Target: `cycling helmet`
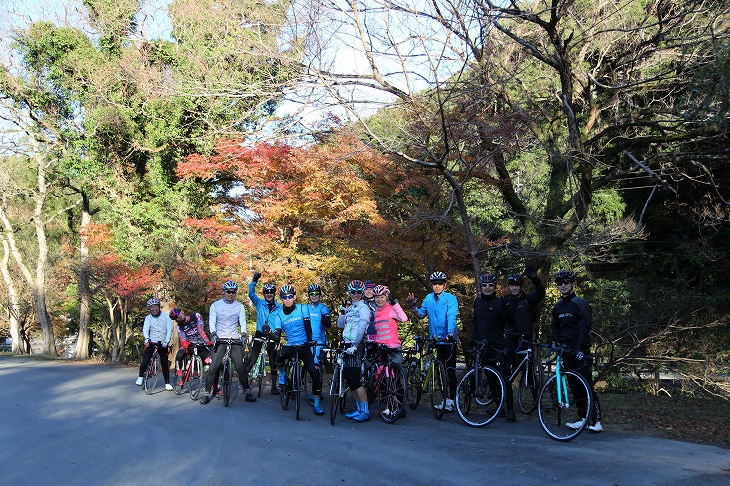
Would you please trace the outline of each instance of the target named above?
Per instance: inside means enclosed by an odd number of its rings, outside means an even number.
[[[160,305],[160,301],[157,299],[153,297],[147,301],[147,306],[150,307],[154,305]]]
[[[276,291],[275,285],[271,283],[268,283],[263,286],[263,293],[275,293]]]
[[[181,309],[176,307],[171,310],[170,309],[169,315],[172,320],[176,320],[178,316],[182,313],[182,310]]]
[[[497,278],[496,276],[492,274],[487,273],[482,275],[479,278],[480,284],[491,283],[495,283],[497,282]]]
[[[238,289],[238,285],[234,282],[230,280],[224,283],[222,287],[223,290],[233,290],[237,291]]]
[[[352,280],[348,285],[348,291],[352,292],[355,291],[363,292],[365,289],[365,285],[362,281],[358,280]]]
[[[575,280],[575,274],[573,271],[569,270],[559,270],[555,275],[554,279],[555,281],[565,279]]]
[[[296,292],[293,286],[286,284],[280,288],[279,293],[280,297],[283,298],[287,295],[296,295]]]
[[[515,285],[523,285],[524,281],[524,279],[522,275],[516,274],[512,274],[508,276],[508,284]]]
[[[430,281],[433,283],[445,283],[447,279],[447,275],[443,272],[439,271],[435,271],[437,272],[433,272],[430,276]]]
[[[387,286],[383,285],[377,285],[373,290],[374,295],[377,296],[386,295],[386,296],[390,294],[389,288]]]
[[[366,289],[369,288],[373,289],[376,287],[376,283],[372,280],[366,280],[364,283]]]
[[[321,293],[321,289],[319,285],[317,284],[310,284],[307,289],[307,292],[310,293]]]

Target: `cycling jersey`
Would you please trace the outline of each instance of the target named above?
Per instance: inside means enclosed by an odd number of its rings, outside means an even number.
[[[270,302],[257,296],[255,290],[257,283],[258,282],[252,281],[249,285],[248,295],[256,310],[256,331],[263,331],[263,326],[268,323],[269,317],[272,313],[281,308],[281,305],[274,300]]]
[[[458,343],[458,332],[456,324],[456,320],[458,312],[458,302],[456,298],[453,294],[443,291],[437,297],[433,292],[428,294],[425,298],[420,308],[412,308],[411,310],[416,314],[419,319],[428,316],[429,337],[444,337],[451,334]]]
[[[312,339],[311,322],[309,312],[306,306],[301,304],[295,304],[293,308],[289,308],[281,307],[269,316],[269,325],[272,330],[278,329],[282,329],[286,335],[287,346],[295,346],[304,344]]]
[[[324,344],[326,341],[326,329],[330,327],[331,317],[329,307],[319,302],[315,304],[311,303],[307,304],[307,308],[310,316],[312,329],[312,339],[316,341],[320,344]]]
[[[370,310],[367,304],[362,301],[355,301],[347,308],[345,312],[339,315],[337,324],[339,328],[344,328],[342,334],[344,342],[358,345],[362,340],[370,322]]]
[[[535,314],[541,301],[545,295],[545,288],[540,278],[530,278],[536,289],[529,293],[522,292],[516,296],[509,294],[503,298],[507,313],[507,326],[504,333],[509,336],[527,336],[531,337],[533,333],[533,323],[535,318]]]
[[[149,313],[145,318],[143,326],[143,334],[145,341],[169,343],[172,335],[172,321],[167,313],[161,313],[156,317]]]
[[[245,308],[240,302],[236,301],[228,302],[224,299],[220,299],[211,305],[209,313],[209,325],[211,333],[215,333],[219,338],[228,339],[240,339],[242,334],[246,333],[246,323]]]
[[[398,333],[398,322],[407,322],[407,316],[398,303],[394,305],[386,304],[381,308],[377,309],[375,315],[375,325],[377,333],[373,340],[378,343],[384,344],[391,348],[399,348],[401,344]]]
[[[504,336],[506,320],[506,312],[503,306],[503,300],[495,295],[487,296],[482,294],[474,300],[474,314],[473,339],[476,341],[487,340],[490,346],[498,348],[504,349],[506,345]]]
[[[581,351],[587,354],[590,349],[590,333],[592,322],[592,311],[590,306],[585,300],[571,292],[570,294],[560,299],[555,305],[552,311],[552,337],[555,342],[563,344],[575,351]]]
[[[188,344],[201,345],[206,344],[209,340],[204,330],[204,324],[202,316],[198,313],[190,315],[186,315],[185,321],[177,326],[181,347],[187,348]]]

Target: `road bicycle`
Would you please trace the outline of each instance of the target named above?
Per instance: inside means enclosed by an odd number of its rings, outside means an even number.
[[[441,419],[444,413],[446,401],[446,390],[447,382],[446,373],[443,363],[435,358],[433,351],[437,343],[434,339],[430,341],[424,336],[414,336],[415,348],[403,351],[405,369],[407,370],[408,404],[411,409],[416,409],[424,392],[429,394],[433,416],[437,419]]]
[[[158,352],[158,346],[161,346],[161,343],[151,343],[148,345],[154,346],[153,354],[143,375],[143,388],[146,394],[150,395],[155,388],[158,380],[158,376],[161,370],[160,356]]]
[[[560,441],[569,441],[581,434],[588,424],[587,418],[593,406],[593,400],[590,387],[585,378],[575,371],[563,369],[563,353],[573,352],[562,346],[541,345],[549,350],[546,363],[555,365],[555,373],[547,379],[543,385],[538,398],[538,414],[541,425],[550,438]],[[552,359],[548,359],[552,354],[556,355]]]
[[[301,380],[302,384],[303,392],[310,406],[314,406],[313,385],[312,378],[306,369],[302,368],[301,372],[302,376]],[[319,365],[320,383],[324,383],[323,378],[323,364],[325,360],[326,353],[324,352],[328,349],[325,343],[325,345],[318,343],[314,345],[314,349],[319,349],[319,354],[317,358]],[[324,399],[324,393],[320,394],[321,400]]]
[[[258,387],[258,397],[261,397],[263,386],[263,380],[267,373],[268,361],[267,352],[269,343],[275,342],[275,340],[267,336],[265,337],[253,337],[252,342],[252,347],[255,342],[261,343],[261,350],[255,363],[248,370],[250,384],[257,383]],[[273,377],[271,385],[272,389],[278,385]]]
[[[483,364],[483,356],[487,356],[488,362],[497,362],[505,357],[505,353],[491,348],[486,340],[474,342],[475,348],[471,351],[474,355],[473,366],[461,379],[457,387],[456,396],[456,408],[459,416],[467,425],[475,427],[483,427],[495,420],[504,408],[505,396],[507,389],[503,377],[497,368],[489,364]]]
[[[344,377],[344,350],[341,348],[330,348],[323,351],[334,356],[334,364],[333,373],[329,385],[329,391],[331,403],[330,408],[330,419],[331,425],[335,425],[336,418],[338,413],[343,414],[351,412],[357,409],[356,401]]]
[[[304,370],[299,354],[301,349],[311,348],[314,344],[310,343],[293,346],[287,346],[294,349],[294,356],[285,360],[283,367],[286,374],[286,381],[281,390],[280,397],[282,409],[287,411],[289,402],[292,399],[295,405],[295,416],[297,421],[300,418],[302,386],[302,373]]]
[[[205,380],[205,375],[202,358],[198,354],[198,345],[192,345],[192,353],[186,353],[184,358],[182,375],[178,378],[177,369],[177,363],[176,368],[174,390],[177,395],[182,395],[185,391],[187,385],[192,400],[198,400],[201,394],[204,390]]]
[[[224,406],[228,407],[231,398],[232,390],[232,386],[234,370],[230,356],[231,346],[236,345],[243,347],[243,341],[240,339],[233,339],[219,338],[216,344],[220,343],[226,345],[226,350],[223,358],[221,364],[222,371],[221,376],[222,384],[221,389],[223,393]]]
[[[544,379],[543,367],[533,350],[534,343],[529,343],[527,348],[516,352],[517,356],[522,356],[520,363],[515,367],[508,379],[510,388],[519,374],[518,388],[517,393],[519,410],[525,414],[530,414],[536,407],[538,402],[538,398]]]
[[[392,423],[405,414],[405,407],[408,402],[406,382],[406,372],[400,364],[393,361],[396,355],[400,355],[400,350],[393,349],[382,344],[372,346],[373,351],[372,356],[364,358],[365,370],[363,374],[363,385],[366,389],[368,400],[372,404],[377,397],[379,408],[379,414],[382,420],[387,423]]]

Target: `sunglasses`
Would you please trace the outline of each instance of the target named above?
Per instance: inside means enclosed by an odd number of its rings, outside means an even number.
[[[275,291],[264,291],[263,294],[274,294],[277,292]]]
[[[294,299],[295,295],[291,294],[286,294],[288,295],[283,295],[281,296],[282,300]]]
[[[228,294],[236,294],[237,292],[238,291],[226,290],[225,293]]]
[[[559,280],[556,280],[556,284],[557,286],[568,285],[573,283],[573,280],[569,279],[563,279]]]
[[[355,290],[349,292],[350,294],[354,294],[358,295],[363,294],[363,291]]]
[[[309,292],[309,295],[321,295],[321,292]]]
[[[493,283],[482,283],[481,286],[484,287],[494,287],[497,285]]]

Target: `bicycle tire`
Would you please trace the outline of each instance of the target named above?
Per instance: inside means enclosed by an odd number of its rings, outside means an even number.
[[[305,397],[310,406],[313,406],[314,403],[313,398],[313,383],[310,375],[306,368],[300,365],[302,389]]]
[[[432,412],[435,418],[439,420],[442,418],[445,411],[446,401],[446,375],[443,363],[433,358],[431,365],[430,375],[428,381],[428,387],[431,403]]]
[[[161,369],[159,354],[154,354],[144,374],[143,381],[143,388],[146,394],[150,395],[155,388],[158,380],[159,373],[160,367]]]
[[[378,365],[375,363],[367,363],[367,365],[363,368],[361,377],[361,381],[366,391],[367,399],[369,404],[373,404],[373,403],[377,397],[375,393],[375,389],[377,385],[377,375]]]
[[[331,425],[335,425],[336,418],[340,404],[341,397],[340,396],[340,383],[341,385],[340,371],[341,369],[339,364],[335,366],[333,371],[332,380],[330,386],[330,396],[331,400],[330,409],[330,419]]]
[[[289,399],[290,385],[289,378],[291,375],[290,366],[289,362],[285,362],[283,370],[284,369],[287,376],[285,383],[280,386],[280,402],[283,410],[288,410]]]
[[[295,417],[298,421],[300,417],[301,403],[302,369],[301,364],[297,356],[294,367],[293,373],[295,396],[294,395],[295,405]]]
[[[518,403],[520,411],[524,414],[531,414],[536,408],[542,384],[542,368],[540,364],[537,360],[530,358],[524,367],[519,380],[518,387]]]
[[[204,376],[202,359],[196,355],[191,362],[191,371],[189,375],[188,385],[191,399],[197,401],[201,396],[204,390],[205,380]]]
[[[582,433],[588,424],[588,420],[584,420],[581,426],[576,429],[570,428],[566,424],[580,421],[581,415],[585,417],[589,416],[593,405],[592,397],[588,383],[581,375],[573,371],[560,371],[566,383],[572,384],[566,387],[568,401],[566,405],[561,405],[558,400],[557,391],[558,379],[556,375],[551,376],[542,387],[539,398],[538,413],[540,424],[548,436],[555,440],[565,442],[572,440]],[[580,391],[577,397],[574,391],[576,388]],[[580,397],[584,392],[585,398]]]
[[[405,381],[405,371],[399,364],[391,363],[383,370],[385,374],[379,388],[379,412],[382,420],[386,423],[391,424],[396,422],[401,415],[407,402],[407,389]]]
[[[479,379],[474,368],[469,370],[462,378],[457,387],[456,398],[456,407],[458,415],[465,424],[474,427],[484,427],[496,419],[499,415],[504,406],[506,386],[502,376],[493,366],[483,366],[479,368]],[[494,400],[494,396],[499,396],[500,400]],[[492,385],[497,386],[496,390]]]
[[[227,407],[229,406],[231,396],[232,380],[232,366],[231,361],[229,356],[224,360],[223,379],[223,388],[222,386],[223,394],[224,406]]]
[[[423,384],[420,367],[420,360],[413,360],[408,363],[407,381],[408,385],[408,405],[412,410],[416,409],[420,402],[423,391]]]

